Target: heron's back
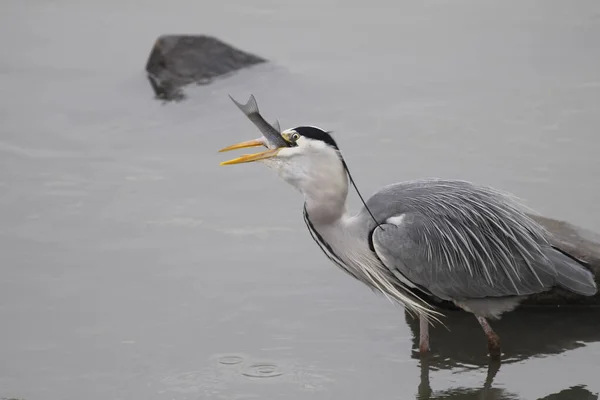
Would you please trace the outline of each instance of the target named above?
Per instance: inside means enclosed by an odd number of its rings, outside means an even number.
[[[388,264],[397,264],[407,278],[428,289],[439,298],[458,299],[500,297],[526,295],[543,291],[557,285],[584,295],[595,294],[596,288],[592,274],[575,259],[553,248],[549,242],[549,233],[526,214],[522,206],[512,196],[490,188],[463,181],[452,180],[429,179],[399,183],[387,186],[372,196],[366,203],[383,228],[375,234],[382,252],[388,257]],[[360,214],[360,220],[368,221],[365,209]],[[375,223],[370,223],[370,229],[375,229]]]

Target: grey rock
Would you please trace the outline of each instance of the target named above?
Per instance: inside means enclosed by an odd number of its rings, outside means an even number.
[[[552,235],[551,243],[559,249],[584,262],[587,268],[594,274],[597,285],[600,289],[600,234],[595,233],[567,222],[536,215],[529,216],[546,228]],[[557,287],[549,291],[529,296],[526,300],[521,303],[520,307],[537,306],[585,306],[600,305],[600,290],[595,296],[582,296]],[[419,296],[441,310],[460,310],[452,302],[442,301],[432,298],[425,297],[419,292]]]
[[[218,77],[222,77],[244,68],[266,62],[266,60],[255,55],[244,52],[229,45],[213,37],[201,35],[163,35],[156,40],[148,59],[146,66],[147,75],[153,90],[157,98],[165,100],[181,100],[184,96],[181,88],[190,84],[197,84],[201,85],[208,84]]]
[[[540,216],[529,215],[535,220],[546,228],[554,237],[552,244],[576,258],[586,262],[588,267],[594,274],[597,285],[600,287],[600,235],[585,229],[566,222]],[[560,288],[556,288],[547,292],[531,296],[522,305],[600,305],[600,292],[595,295],[590,297],[582,296],[572,293]]]

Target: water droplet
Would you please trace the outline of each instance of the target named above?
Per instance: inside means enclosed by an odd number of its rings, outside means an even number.
[[[239,364],[243,362],[243,358],[239,356],[229,355],[231,356],[224,356],[220,357],[218,361],[222,364],[228,365],[232,365]]]
[[[273,364],[263,363],[254,364],[247,367],[242,373],[244,375],[250,377],[266,378],[267,377],[274,377],[282,375],[283,372],[279,369],[279,367]]]

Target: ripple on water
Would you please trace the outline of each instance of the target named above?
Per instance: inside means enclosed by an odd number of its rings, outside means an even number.
[[[239,364],[243,362],[243,358],[239,356],[231,355],[226,355],[228,356],[223,356],[218,359],[219,363],[227,365],[234,365]]]
[[[282,375],[283,373],[277,365],[268,363],[256,363],[249,366],[242,371],[242,374],[249,377],[263,378],[276,377]]]

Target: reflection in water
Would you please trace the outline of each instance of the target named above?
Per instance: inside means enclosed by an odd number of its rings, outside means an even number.
[[[430,330],[430,337],[432,349],[430,354],[422,358],[418,351],[418,321],[406,313],[406,320],[413,334],[413,358],[421,358],[421,380],[418,390],[417,400],[440,399],[467,400],[471,399],[486,400],[516,400],[522,398],[504,388],[492,388],[493,381],[502,364],[498,361],[490,361],[485,352],[484,339],[476,320],[472,315],[461,311],[446,312],[447,317],[442,320],[447,328],[440,326]],[[563,308],[543,309],[531,307],[505,314],[501,320],[494,322],[494,328],[503,340],[502,345],[503,352],[502,363],[509,364],[530,358],[557,354],[584,346],[588,343],[600,341],[600,331],[597,324],[600,313],[599,308],[585,309]],[[458,388],[437,392],[432,389],[429,376],[430,369],[476,369],[487,366],[487,377],[480,388]],[[583,386],[574,386],[538,400],[598,400],[598,395],[592,393]]]
[[[589,391],[582,385],[578,386],[575,386],[561,391],[561,392],[549,395],[538,400],[598,400],[598,395],[594,394]]]
[[[434,394],[430,384],[429,373],[429,357],[424,356],[421,361],[421,378],[417,398],[418,400],[439,399],[452,399],[456,400],[479,399],[491,400],[506,399],[519,399],[516,395],[509,393],[503,389],[494,389],[491,387],[494,378],[500,367],[500,361],[491,360],[488,369],[487,376],[482,388],[475,389],[469,388],[460,388],[448,390],[441,393]]]
[[[493,381],[501,365],[499,361],[490,361],[486,378],[481,388],[457,388],[438,392],[434,392],[431,387],[429,377],[429,363],[427,355],[421,361],[421,379],[416,400],[521,400],[521,397],[502,388],[492,388]],[[592,393],[583,386],[575,386],[544,397],[537,400],[598,400],[598,395]]]
[[[600,308],[541,308],[529,307],[504,314],[501,320],[490,322],[500,337],[503,354],[502,359],[503,364],[521,361],[529,358],[557,354],[582,347],[589,343],[600,342],[600,330],[597,322],[600,317]],[[437,326],[430,330],[431,356],[431,367],[446,369],[455,367],[476,368],[488,365],[485,336],[481,335],[481,329],[472,314],[461,311],[447,311],[442,321],[447,327]],[[407,322],[413,334],[413,349],[418,349],[418,320],[405,313]],[[419,358],[418,352],[414,351],[413,358]]]

